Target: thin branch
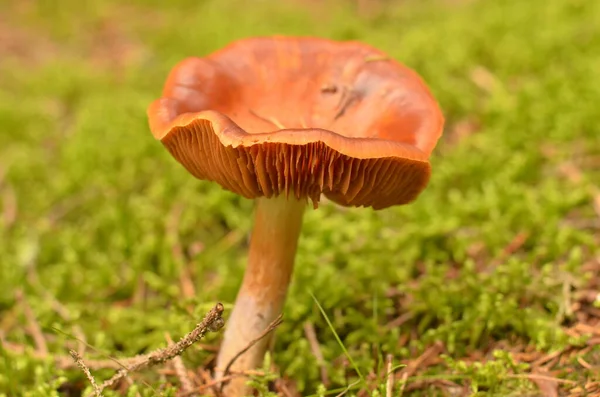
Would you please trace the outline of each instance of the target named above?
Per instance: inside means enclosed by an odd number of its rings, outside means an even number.
[[[405,312],[403,314],[391,321],[387,324],[385,325],[385,329],[389,330],[390,329],[397,328],[404,324],[408,321],[412,319],[414,317],[414,313],[412,312]]]
[[[212,385],[213,379],[209,371],[205,369],[205,366],[201,366],[198,370],[199,377],[200,377],[203,384],[195,391],[202,392],[205,387],[211,389],[213,396],[218,397],[223,397],[223,393],[220,393],[219,389],[216,384]],[[179,397],[186,397],[186,394],[184,394]]]
[[[588,362],[583,359],[584,358],[580,356],[576,358],[578,359],[577,360],[581,366],[589,370],[593,370],[593,366],[588,363]]]
[[[388,356],[387,354],[387,363],[386,370],[387,374],[386,385],[386,397],[392,397],[394,382],[393,361],[393,357],[390,353]]]
[[[216,395],[220,396],[221,391],[216,387],[233,379],[239,376],[263,376],[266,374],[262,371],[252,370],[247,370],[243,371],[230,371],[230,374],[222,377],[218,379],[211,379],[208,376],[204,379],[205,383],[195,388],[195,390],[181,394],[179,397],[189,397],[196,393],[202,392],[208,389],[212,389]]]
[[[341,397],[348,393],[351,389],[363,381],[360,379],[358,379],[358,380],[350,384],[340,393],[335,396],[336,397]]]
[[[420,356],[411,362],[404,368],[404,372],[408,374],[407,377],[413,376],[418,369],[423,367],[430,360],[435,357],[440,355],[443,352],[444,348],[443,344],[440,342],[436,342],[425,350]]]
[[[176,374],[180,382],[182,391],[187,393],[191,396],[195,395],[194,389],[194,385],[188,375],[187,370],[182,360],[181,356],[177,356],[172,359],[172,364]],[[164,336],[171,347],[174,343],[172,339],[168,333]]]
[[[530,380],[535,379],[542,380],[551,381],[564,384],[568,384],[573,385],[578,383],[572,380],[558,378],[550,376],[543,375],[537,374],[507,374],[506,377],[509,378],[526,379]]]
[[[404,372],[401,378],[400,384],[401,384],[398,396],[401,397],[403,396],[405,388],[406,388],[408,378],[409,374],[406,372]]]
[[[89,369],[83,361],[81,356],[74,350],[70,349],[69,352],[76,364],[81,370],[85,375],[88,380],[92,386],[94,393],[96,397],[102,397],[102,392],[95,380]]]
[[[558,350],[554,352],[541,357],[533,362],[531,364],[532,367],[540,367],[549,362],[555,359],[558,359],[564,352],[564,350]]]
[[[314,325],[310,322],[304,322],[304,331],[309,343],[311,350],[317,361],[320,371],[321,381],[326,388],[330,383],[325,365],[325,361],[315,332]]]
[[[18,209],[17,196],[13,188],[8,184],[3,194],[4,209],[3,210],[2,217],[5,229],[9,229],[16,222],[18,215]]]
[[[256,117],[272,124],[276,127],[280,129],[286,129],[286,128],[283,124],[273,117],[265,117],[260,115],[253,110],[249,108],[249,112]]]
[[[252,340],[240,351],[233,357],[226,366],[223,373],[223,377],[227,376],[230,372],[230,370],[235,361],[245,353],[253,346],[258,342],[265,337],[279,326],[282,322],[282,315],[280,314],[274,321],[270,323],[264,331],[256,338]],[[225,383],[221,383],[221,391],[223,390]]]
[[[64,306],[61,302],[50,293],[47,288],[43,286],[36,271],[34,266],[31,266],[28,270],[27,275],[27,279],[30,285],[36,289],[38,294],[42,295],[46,301],[50,302],[50,304],[55,312],[66,322],[72,322],[73,319],[68,308]],[[77,351],[81,357],[84,355],[87,344],[86,338],[81,326],[77,324],[72,324],[72,330],[76,341],[79,342]],[[69,366],[73,364],[72,360],[68,357],[63,357],[63,361],[69,365]]]
[[[284,380],[280,378],[280,379],[275,380],[275,390],[279,393],[285,397],[294,397],[294,394],[289,389],[286,385]]]
[[[46,341],[41,328],[30,305],[28,303],[26,299],[22,290],[18,290],[16,293],[16,298],[20,303],[22,307],[23,311],[28,323],[28,328],[31,335],[34,341],[36,347],[36,351],[45,356],[48,355],[48,350],[47,346]]]
[[[197,324],[195,328],[176,343],[167,347],[136,358],[135,362],[125,368],[121,368],[114,376],[103,383],[100,390],[112,386],[132,372],[164,363],[180,355],[193,344],[203,338],[206,333],[211,332],[215,332],[222,328],[225,321],[221,318],[225,307],[219,302],[214,308],[209,311],[201,323]]]
[[[180,288],[182,296],[188,299],[196,296],[194,284],[189,266],[188,259],[185,254],[178,234],[180,220],[184,207],[179,202],[172,207],[166,223],[166,232],[167,236],[171,242],[171,248],[173,256],[180,266],[180,275],[179,279],[180,283]],[[193,312],[193,306],[188,304],[186,308],[190,314]]]
[[[53,296],[44,289],[44,296],[46,300],[48,300],[55,311],[63,320],[67,322],[71,322],[72,318],[68,309]],[[77,352],[81,357],[85,353],[86,343],[87,345],[86,337],[80,325],[77,324],[73,324],[72,327],[73,334],[78,342],[78,348]]]
[[[119,360],[111,359],[86,360],[86,364],[90,369],[94,370],[109,369],[118,370],[128,366],[132,364],[136,360],[135,356],[134,358],[128,358]],[[54,361],[57,368],[65,370],[70,369],[74,367],[74,363],[66,356],[59,355],[54,357]]]

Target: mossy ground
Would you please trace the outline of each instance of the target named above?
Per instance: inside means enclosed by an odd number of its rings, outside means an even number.
[[[307,213],[283,324],[278,329],[270,373],[256,380],[262,390],[296,391],[301,395],[336,395],[351,385],[347,395],[385,395],[385,356],[391,355],[396,366],[394,395],[476,395],[480,396],[593,395],[600,375],[600,311],[597,300],[600,266],[600,2],[584,0],[472,1],[427,0],[387,1],[359,15],[349,6],[231,0],[122,1],[46,1],[0,2],[0,394],[12,396],[78,396],[88,384],[79,369],[63,369],[54,361],[76,343],[69,334],[87,340],[86,360],[135,355],[164,346],[166,332],[175,339],[187,332],[217,300],[230,308],[243,275],[252,204],[210,183],[193,180],[150,135],[144,109],[159,94],[167,72],[185,56],[206,54],[237,38],[268,34],[305,34],[369,42],[420,72],[446,112],[447,128],[433,158],[433,177],[427,190],[411,205],[380,211],[339,208],[329,203]],[[119,391],[128,395],[174,395],[180,382],[166,367],[135,374]],[[209,367],[220,335],[212,333],[203,345],[192,348],[182,356],[188,369]],[[318,363],[307,336],[306,328],[313,327],[326,363]],[[357,368],[352,367],[331,330],[335,329]],[[99,380],[108,378],[114,370],[93,370]],[[322,306],[332,325],[328,326],[311,294]]]

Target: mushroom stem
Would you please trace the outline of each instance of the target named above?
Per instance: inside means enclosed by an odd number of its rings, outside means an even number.
[[[299,235],[301,230],[303,214],[306,206],[306,200],[281,195],[274,198],[258,198],[255,215],[255,222],[250,241],[248,264],[243,281],[227,324],[223,342],[218,356],[216,377],[220,378],[232,358],[259,336],[282,311],[292,273]],[[233,373],[257,368],[261,366],[270,339],[268,335],[259,341],[250,349],[236,360],[230,369]],[[247,378],[237,377],[228,383],[226,395],[243,395]]]

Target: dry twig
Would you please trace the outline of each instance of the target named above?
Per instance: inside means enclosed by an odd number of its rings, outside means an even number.
[[[129,373],[161,364],[166,362],[180,355],[192,345],[203,337],[207,332],[215,332],[222,328],[224,324],[222,317],[224,309],[222,304],[218,303],[214,308],[210,310],[204,318],[191,332],[187,334],[176,343],[172,344],[165,348],[157,350],[146,355],[142,355],[127,359],[128,365],[124,365],[120,362],[121,367],[114,376],[104,382],[98,389],[100,393],[106,388],[114,385],[127,376]],[[84,372],[92,384],[95,384],[87,366],[83,362],[80,356],[76,352],[70,351],[73,358],[78,357],[77,364]],[[100,396],[94,387],[97,396]]]
[[[330,384],[327,372],[325,365],[325,361],[315,332],[314,325],[310,322],[304,322],[304,331],[307,338],[309,342],[311,350],[313,354],[317,360],[317,364],[320,369],[321,381],[324,386],[328,386]]]
[[[219,396],[223,395],[219,388],[216,387],[233,379],[239,376],[263,376],[266,374],[262,371],[253,370],[237,371],[230,371],[230,374],[222,377],[218,379],[212,379],[207,371],[202,370],[201,374],[203,379],[205,383],[197,387],[193,391],[181,394],[180,397],[189,397],[196,393],[203,392],[211,388],[215,395]]]
[[[386,378],[387,376],[386,383],[386,397],[392,397],[394,381],[393,364],[393,359],[392,355],[387,355]]]
[[[522,379],[526,379],[533,380],[531,379],[545,380],[565,384],[574,384],[578,383],[572,380],[558,378],[550,376],[539,374],[532,373],[530,374],[507,374],[506,377],[511,378]]]
[[[252,340],[239,352],[232,358],[226,366],[223,372],[223,378],[229,374],[232,366],[238,358],[242,356],[245,353],[253,346],[258,342],[265,337],[279,326],[282,322],[282,315],[280,314],[274,321],[270,323],[264,331],[256,338]],[[221,385],[220,390],[222,391],[225,385],[224,381]]]
[[[286,128],[280,121],[273,117],[265,117],[258,114],[258,113],[251,109],[249,109],[249,112],[256,117],[264,121],[268,122],[272,124],[276,127],[280,129],[286,129]]]
[[[428,364],[430,360],[440,355],[444,350],[444,345],[440,342],[436,342],[431,346],[424,351],[421,355],[404,368],[404,373],[408,374],[407,377],[414,375],[418,369]]]
[[[405,313],[396,318],[385,325],[385,328],[389,330],[390,329],[397,328],[409,321],[414,317],[414,313],[412,312],[405,312]]]
[[[48,350],[45,338],[41,328],[30,305],[28,303],[26,299],[22,290],[18,290],[16,294],[16,299],[20,303],[28,323],[28,328],[29,332],[33,339],[36,347],[37,352],[44,356],[48,356]]]
[[[400,397],[403,395],[408,379],[408,373],[406,372],[402,374],[401,381],[401,385],[399,393],[399,397]]]
[[[31,286],[35,288],[38,294],[42,295],[45,300],[49,302],[55,312],[66,322],[71,322],[73,319],[67,307],[64,306],[58,299],[54,297],[42,283],[34,267],[33,266],[28,269],[27,275],[27,279]],[[87,343],[85,335],[82,329],[78,324],[74,324],[72,327],[73,334],[78,342],[78,346],[77,351],[80,356],[84,355]],[[73,361],[68,357],[63,356],[58,358],[57,362],[64,363],[63,367],[66,368],[73,365]],[[91,367],[88,361],[87,365]]]
[[[157,350],[146,355],[138,356],[130,366],[122,368],[111,378],[104,382],[101,387],[102,390],[115,384],[120,380],[128,375],[128,373],[161,364],[172,359],[177,356],[181,355],[186,349],[199,340],[208,332],[216,332],[225,324],[221,316],[224,310],[223,305],[219,302],[193,330],[182,338],[176,343],[166,348]]]
[[[10,228],[16,222],[18,214],[18,210],[17,197],[15,191],[9,184],[3,194],[3,205],[2,218],[5,228]]]
[[[191,393],[190,396],[195,396],[194,385],[188,375],[187,370],[180,355],[172,358],[172,364],[178,379],[179,379],[181,386],[181,390],[186,393]],[[168,333],[164,336],[171,347],[174,343],[172,339]]]
[[[293,397],[298,394],[291,391],[286,384],[285,380],[280,378],[280,379],[275,380],[275,389],[278,393],[284,397]]]
[[[82,371],[85,375],[88,380],[91,384],[96,397],[102,397],[102,392],[95,380],[89,369],[83,361],[81,356],[74,350],[70,349],[69,352],[76,364]]]
[[[335,396],[336,397],[341,397],[348,393],[351,389],[359,383],[362,381],[360,379],[350,384],[340,393]]]

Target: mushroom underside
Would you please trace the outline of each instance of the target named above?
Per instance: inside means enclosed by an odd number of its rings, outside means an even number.
[[[369,206],[377,209],[412,202],[426,186],[430,176],[430,165],[428,161],[395,156],[360,158],[343,154],[321,140],[300,144],[293,144],[281,142],[265,142],[248,145],[241,144],[237,146],[223,144],[211,121],[198,119],[183,127],[174,129],[162,142],[175,158],[193,175],[200,179],[215,181],[225,188],[247,198],[287,196],[310,198],[316,208],[322,194],[338,204],[346,206]]]

